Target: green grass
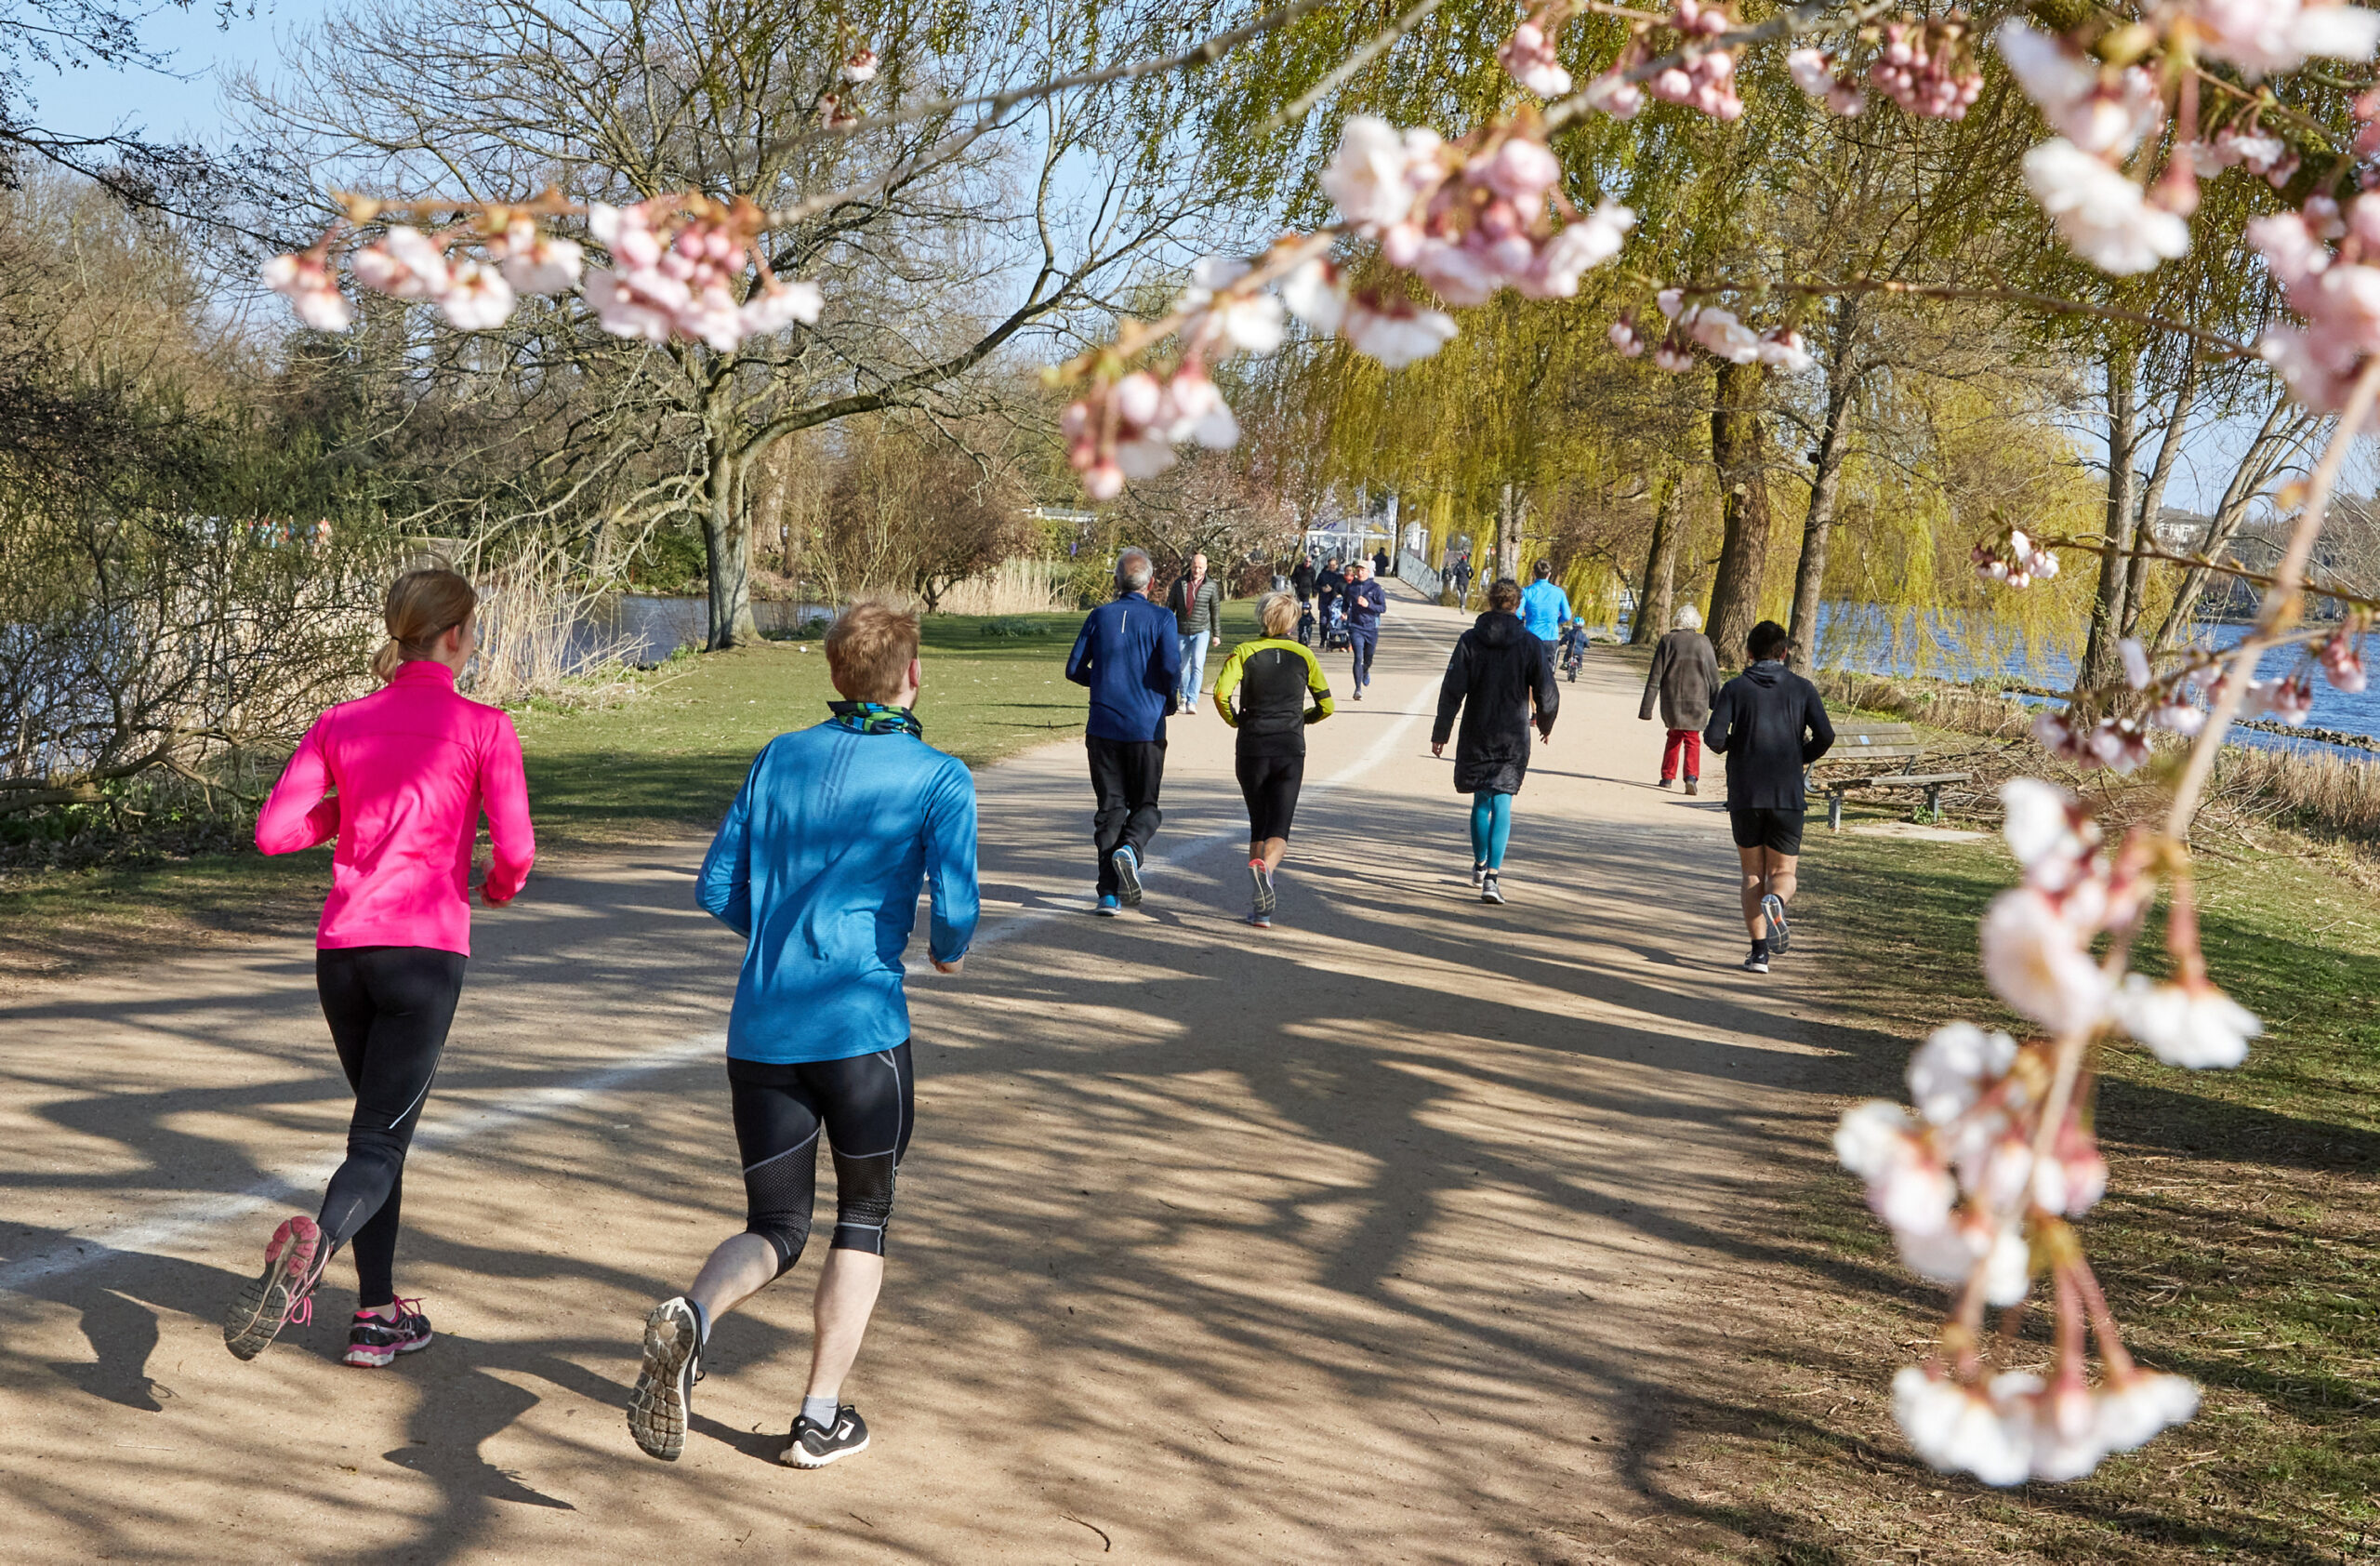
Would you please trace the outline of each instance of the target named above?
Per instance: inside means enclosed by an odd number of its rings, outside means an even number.
[[[824,720],[832,695],[821,643],[784,642],[670,660],[638,696],[598,707],[536,702],[513,714],[522,739],[541,851],[570,851],[702,833],[720,819],[756,752],[774,736]],[[165,940],[303,922],[326,876],[326,850],[267,861],[252,854],[205,855],[163,864],[13,877],[0,885],[0,972],[44,972]],[[928,617],[922,647],[925,683],[918,709],[929,741],[976,766],[1082,732],[1088,693],[1063,676],[1080,615],[1003,617],[991,635],[984,617]],[[1225,644],[1209,653],[1209,683],[1232,643],[1254,633],[1252,599],[1225,604]]]
[[[2097,1095],[2098,1123],[2113,1169],[2109,1196],[2079,1227],[2135,1354],[2206,1387],[2200,1419],[2078,1485],[1979,1496],[1953,1530],[1998,1530],[2030,1558],[2109,1560],[2373,1560],[2380,1551],[2380,1029],[2369,1000],[2380,987],[2380,909],[2370,896],[2311,864],[2254,856],[2202,869],[2203,939],[2214,978],[2266,1020],[2268,1033],[2238,1072],[2183,1072],[2122,1043],[2108,1053]],[[1976,920],[2015,870],[1997,843],[1964,844],[1843,835],[1814,845],[1803,901],[1812,932],[1834,954],[1829,987],[1857,1057],[1852,1089],[1898,1096],[1908,1044],[1935,1024],[1961,1015],[2012,1029],[2021,1026],[1988,995],[1976,964]],[[1844,1255],[1890,1269],[1889,1246],[1849,1178],[1830,1173],[1808,1193],[1805,1235]],[[1898,1343],[1928,1335],[1939,1292],[1917,1287],[1864,1302]],[[1808,1477],[1812,1492],[1859,1481],[1866,1464],[1854,1442],[1801,1449],[1792,1462],[1832,1470]]]

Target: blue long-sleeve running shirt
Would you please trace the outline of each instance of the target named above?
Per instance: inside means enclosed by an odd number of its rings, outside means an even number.
[[[913,930],[921,883],[932,894],[929,953],[945,963],[966,954],[978,921],[976,798],[966,765],[905,731],[863,733],[832,722],[776,737],[758,756],[703,864],[696,891],[702,907],[748,938],[727,1031],[730,1058],[791,1064],[843,1058],[892,1048],[911,1034],[901,956]]]

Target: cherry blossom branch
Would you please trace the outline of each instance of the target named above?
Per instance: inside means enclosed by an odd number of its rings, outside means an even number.
[[[2271,573],[2257,571],[2234,563],[2200,554],[2182,554],[2149,545],[2118,546],[2113,552],[2120,558],[2134,558],[2202,569],[2268,589],[2276,585],[2279,578]],[[2380,613],[2380,598],[2355,593],[2309,573],[2300,588],[2306,593],[2363,610]],[[2044,548],[2069,549],[2096,556],[2105,552],[2108,541],[2103,536],[2044,536],[2037,541]],[[2272,645],[2287,644],[2285,638]],[[2310,630],[2307,635],[2323,634]]]
[[[2306,569],[2326,517],[2330,498],[2351,445],[2380,398],[2380,355],[2373,355],[2359,372],[2330,443],[2308,479],[2305,503],[2260,609],[2254,629],[2233,652],[2226,677],[2217,683],[2208,722],[2194,744],[2183,774],[2176,783],[2165,827],[2166,835],[2178,843],[2185,842],[2225,733],[2241,710],[2257,658],[2301,613]]]
[[[1844,20],[1858,25],[1890,10],[1889,0],[1843,6],[1836,0],[1808,0],[1760,23],[1699,37],[1661,57],[1594,79],[1587,86],[1550,106],[1543,116],[1544,127],[1549,134],[1591,113],[1603,111],[1605,93],[1598,86],[1615,81],[1634,84],[1649,81],[1668,70],[1692,63],[1710,54],[1733,52],[1746,45],[1795,36],[1819,30],[1842,11]],[[1672,24],[1667,16],[1649,19],[1656,25]],[[1607,14],[1640,16],[1615,7]],[[1603,7],[1590,5],[1585,8],[1602,10]]]

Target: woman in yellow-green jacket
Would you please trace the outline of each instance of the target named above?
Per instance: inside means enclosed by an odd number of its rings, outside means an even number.
[[[1276,591],[1258,606],[1264,635],[1234,647],[1216,679],[1213,697],[1220,715],[1237,731],[1236,770],[1250,814],[1250,872],[1254,898],[1250,922],[1269,929],[1276,902],[1274,876],[1283,858],[1302,781],[1305,749],[1304,727],[1330,716],[1334,707],[1326,679],[1312,652],[1294,639],[1299,609],[1294,594]]]

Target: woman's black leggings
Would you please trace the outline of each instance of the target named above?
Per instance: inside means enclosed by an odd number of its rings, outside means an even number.
[[[810,1234],[815,1194],[817,1137],[825,1130],[836,1170],[838,1219],[830,1247],[883,1254],[897,1171],[915,1122],[910,1044],[906,1041],[891,1050],[829,1061],[779,1064],[729,1058],[732,1111],[747,1195],[747,1231],[768,1241],[778,1255],[778,1277],[796,1265]]]
[[[344,1071],[356,1097],[345,1161],[329,1182],[318,1222],[332,1248],[353,1240],[362,1307],[393,1301],[392,1267],[401,1217],[403,1168],[460,996],[467,959],[460,953],[418,947],[364,947],[317,950],[317,989]]]

